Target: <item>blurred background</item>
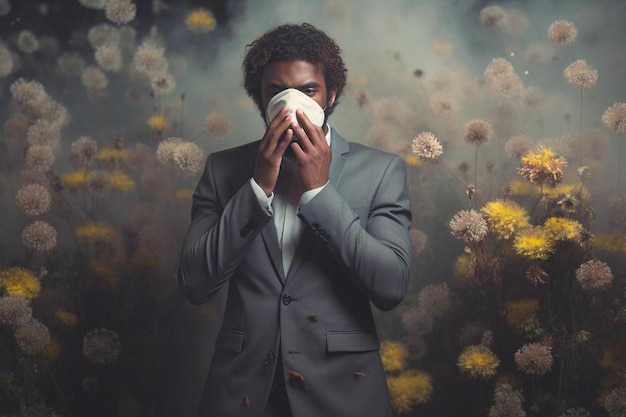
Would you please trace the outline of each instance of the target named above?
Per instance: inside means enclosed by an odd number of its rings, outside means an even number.
[[[413,215],[413,274],[407,299],[392,312],[376,313],[394,412],[399,416],[626,416],[626,58],[626,1],[525,1],[316,0],[304,2],[232,0],[194,1],[69,0],[44,2],[0,0],[0,416],[194,416],[223,308],[223,296],[204,306],[191,306],[178,290],[175,273],[180,248],[189,220],[192,195],[207,154],[262,138],[264,121],[242,87],[241,63],[248,43],[278,24],[309,22],[326,31],[341,46],[348,69],[348,87],[329,123],[348,139],[402,155],[407,162]]]

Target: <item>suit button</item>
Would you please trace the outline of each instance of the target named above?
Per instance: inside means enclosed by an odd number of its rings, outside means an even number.
[[[285,305],[289,305],[290,304],[292,300],[290,296],[288,295],[283,295],[282,299],[282,303]]]
[[[321,226],[317,223],[313,223],[311,226],[311,228],[315,231],[319,229],[320,227]]]

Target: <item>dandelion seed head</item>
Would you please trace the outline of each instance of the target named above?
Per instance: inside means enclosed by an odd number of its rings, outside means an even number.
[[[548,38],[555,44],[561,46],[569,45],[573,43],[577,36],[577,30],[573,23],[568,21],[563,20],[559,20],[554,22],[549,26],[548,31]]]
[[[9,14],[11,10],[11,4],[9,0],[0,0],[0,18]]]
[[[585,60],[577,60],[564,69],[564,76],[567,83],[584,89],[596,85],[598,78],[598,71],[594,68],[589,66]]]
[[[0,77],[5,77],[9,75],[13,71],[14,67],[14,62],[13,57],[10,51],[4,44],[0,43]]]
[[[195,144],[191,142],[184,142],[176,146],[172,156],[174,162],[179,169],[188,174],[192,175],[196,174],[202,170],[204,166],[205,157],[203,151]]]
[[[515,390],[508,383],[500,383],[496,386],[494,399],[493,403],[489,410],[488,417],[527,417],[522,407],[523,396],[519,391]]]
[[[42,351],[50,342],[50,336],[48,328],[42,323],[35,319],[32,319],[25,324],[17,328],[15,332],[15,337],[18,347],[24,352],[28,354],[35,354]]]
[[[52,148],[46,145],[33,145],[26,149],[25,156],[25,163],[28,168],[36,172],[41,173],[48,171],[54,162],[55,158]]]
[[[136,71],[145,75],[150,75],[167,72],[168,67],[168,63],[164,55],[164,48],[153,43],[149,42],[143,42],[136,50],[133,57],[133,65]]]
[[[515,159],[519,160],[525,154],[534,147],[534,141],[530,138],[526,136],[514,136],[508,140],[505,144],[505,152],[507,156],[511,159]]]
[[[172,75],[168,73],[165,72],[154,75],[151,80],[151,87],[155,94],[160,95],[166,95],[172,92],[176,88],[176,83]]]
[[[27,225],[22,232],[22,242],[25,247],[37,253],[44,254],[53,250],[57,244],[57,233],[55,228],[50,224],[44,221],[38,220]]]
[[[66,51],[61,54],[57,59],[57,64],[59,69],[65,74],[71,76],[80,76],[84,70],[86,66],[85,61],[79,53],[75,52],[70,52]]]
[[[475,210],[472,209],[468,210],[462,210],[455,214],[449,223],[449,227],[453,236],[458,239],[462,240],[468,244],[473,244],[481,242],[486,237],[488,230],[487,223],[482,214]]]
[[[15,200],[18,209],[24,214],[28,216],[38,216],[43,214],[48,211],[52,203],[52,199],[46,187],[38,184],[28,184],[19,189],[16,195]]]
[[[29,322],[32,317],[32,309],[28,299],[24,297],[12,295],[5,295],[0,298],[0,324],[7,326],[13,329],[17,328]]]
[[[36,81],[27,81],[23,78],[20,78],[11,84],[10,90],[13,100],[17,103],[27,108],[32,108],[36,106],[46,99],[47,95],[42,84]]]
[[[26,54],[31,54],[39,50],[40,46],[39,40],[33,32],[29,30],[22,30],[18,35],[16,43],[17,49]]]
[[[519,76],[513,72],[511,73],[505,74],[493,79],[492,84],[492,88],[495,93],[499,95],[504,97],[508,97],[520,94],[523,89],[523,83]]]
[[[82,136],[71,144],[69,157],[72,162],[81,166],[88,166],[92,165],[96,158],[98,150],[96,141],[90,137]]]
[[[605,111],[601,119],[603,124],[617,133],[626,133],[626,103],[615,103]]]
[[[444,117],[451,117],[455,116],[458,110],[458,106],[455,100],[448,94],[441,92],[433,94],[430,100],[430,107],[435,114],[436,115]]]
[[[412,152],[417,155],[422,159],[433,162],[439,159],[443,153],[443,148],[442,146],[433,133],[425,131],[420,133],[413,139],[412,146]]]
[[[118,72],[122,67],[122,54],[119,46],[112,44],[104,44],[97,47],[95,51],[95,57],[96,61],[101,68],[106,71],[114,72]]]
[[[136,5],[130,0],[108,0],[105,6],[105,16],[112,22],[118,25],[122,25],[128,23],[134,19],[136,14]]]
[[[92,90],[103,90],[107,87],[108,83],[108,79],[105,73],[98,67],[93,65],[85,68],[81,75],[81,82],[87,89]]]
[[[499,26],[505,31],[513,36],[518,37],[522,36],[528,31],[529,23],[528,18],[525,13],[519,10],[516,9],[507,11],[505,17]]]
[[[88,190],[94,197],[101,198],[105,197],[111,192],[112,186],[108,173],[100,170],[96,170],[88,173],[85,180],[85,184]]]
[[[523,90],[521,98],[523,105],[530,109],[538,109],[544,106],[547,100],[545,93],[541,89],[537,87],[530,87]]]
[[[507,13],[502,7],[494,5],[483,8],[480,13],[479,18],[480,24],[486,27],[490,28],[494,28],[498,26],[503,23],[506,17]]]
[[[517,351],[514,356],[516,367],[522,372],[528,375],[535,376],[542,376],[551,370],[553,363],[553,359],[550,347],[544,345],[539,343],[530,343],[525,345]]]
[[[95,49],[100,46],[106,44],[116,45],[119,44],[120,36],[119,29],[107,23],[102,23],[92,27],[88,32],[87,37],[90,45]]]
[[[181,138],[175,137],[170,137],[159,143],[156,151],[156,155],[157,161],[166,167],[176,167],[176,164],[174,160],[174,154],[178,146],[183,142]]]
[[[227,137],[230,133],[230,129],[231,127],[229,119],[224,115],[216,112],[211,112],[206,118],[204,123],[207,134],[211,137],[218,139],[223,139]]]
[[[469,122],[465,125],[465,138],[469,143],[479,145],[483,144],[489,141],[493,134],[493,130],[490,124],[484,120],[480,119],[476,119]]]
[[[92,363],[98,365],[105,365],[116,361],[121,351],[121,345],[118,334],[108,328],[97,328],[88,332],[83,339],[82,351],[85,357]]]
[[[592,416],[588,411],[581,407],[578,407],[574,408],[570,408],[563,412],[559,417],[592,417]]]
[[[588,290],[601,289],[609,287],[613,281],[613,274],[609,266],[604,262],[596,260],[590,260],[580,265],[576,272],[576,279],[583,289]]]
[[[498,78],[514,72],[513,66],[510,62],[503,58],[493,58],[487,66],[484,72],[485,77],[492,81]]]
[[[60,128],[57,124],[44,119],[38,119],[28,128],[26,136],[29,144],[34,145],[45,145],[55,149],[60,143]]]
[[[604,402],[604,406],[608,413],[610,417],[626,417],[626,387],[622,387],[615,388],[605,397]]]

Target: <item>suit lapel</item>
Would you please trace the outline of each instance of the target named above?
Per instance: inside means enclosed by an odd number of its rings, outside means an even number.
[[[335,131],[331,129],[331,147],[332,157],[331,164],[329,168],[329,181],[333,186],[337,187],[341,179],[344,165],[346,161],[349,150],[349,143]],[[305,228],[302,235],[293,260],[287,275],[287,279],[294,274],[302,262],[310,252],[312,244],[315,242],[315,238],[308,228]],[[280,249],[279,251],[279,261],[280,259]],[[282,261],[278,263],[282,266]]]

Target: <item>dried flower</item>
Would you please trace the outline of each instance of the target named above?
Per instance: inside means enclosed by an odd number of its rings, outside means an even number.
[[[40,45],[37,37],[32,31],[28,30],[22,30],[18,35],[16,45],[18,49],[22,52],[26,54],[31,54],[39,50]]]
[[[82,350],[85,357],[92,363],[98,365],[105,365],[114,362],[118,357],[121,351],[121,345],[118,334],[113,331],[105,328],[97,328],[88,332],[84,337]]]
[[[583,289],[588,290],[605,288],[611,286],[613,279],[613,274],[609,266],[604,262],[596,260],[591,260],[580,265],[576,272],[576,276],[577,280]]]
[[[432,110],[436,115],[444,117],[452,117],[457,114],[458,106],[456,102],[449,94],[438,92],[431,97],[429,105]]]
[[[518,170],[518,173],[535,185],[542,184],[547,181],[553,186],[561,182],[563,178],[563,168],[567,166],[567,161],[563,158],[559,156],[549,148],[540,146],[537,153],[530,151],[521,158],[521,166]]]
[[[22,187],[16,194],[15,201],[17,206],[22,213],[28,216],[38,216],[45,213],[51,206],[52,199],[46,187],[38,184],[29,184]]]
[[[101,198],[106,196],[110,193],[111,189],[111,183],[109,180],[108,173],[105,171],[99,170],[89,172],[86,176],[85,184],[89,192],[95,197]]]
[[[523,400],[523,397],[519,391],[515,390],[508,383],[499,383],[496,387],[493,405],[489,409],[488,417],[527,417],[521,405]]]
[[[429,316],[435,318],[446,314],[451,308],[451,297],[449,287],[445,282],[440,284],[430,284],[424,287],[419,293],[417,302],[418,308]]]
[[[601,119],[603,124],[617,133],[626,133],[626,103],[615,103],[605,111]]]
[[[483,144],[490,140],[491,136],[493,135],[493,131],[489,123],[481,119],[469,121],[465,126],[465,138],[469,143],[479,145]]]
[[[118,25],[126,24],[134,19],[136,14],[136,5],[132,1],[128,0],[108,0],[105,6],[105,14],[108,19],[114,23]]]
[[[174,154],[177,147],[183,142],[181,138],[175,137],[170,137],[159,143],[156,152],[156,157],[158,162],[167,167],[175,167]]]
[[[626,417],[626,387],[617,387],[610,392],[604,399],[604,407],[608,412],[610,417]]]
[[[499,359],[496,356],[487,346],[481,345],[473,345],[465,348],[459,356],[457,361],[457,365],[460,372],[467,375],[471,378],[488,378],[494,376],[500,363]]]
[[[505,19],[507,13],[502,7],[493,5],[482,8],[479,17],[480,24],[484,26],[489,28],[493,28],[499,26]]]
[[[31,223],[24,228],[22,232],[22,242],[26,248],[30,249],[38,253],[44,254],[49,252],[55,248],[57,244],[57,233],[55,228],[47,222],[38,220]]]
[[[554,44],[562,46],[565,45],[569,45],[574,42],[577,36],[577,31],[573,23],[563,20],[559,20],[554,22],[549,26],[548,31],[548,37]]]
[[[50,336],[48,328],[44,324],[34,319],[32,319],[25,324],[17,328],[15,332],[15,338],[19,348],[26,353],[33,354],[40,352],[50,343]]]
[[[106,44],[117,45],[120,39],[120,34],[119,30],[115,27],[107,23],[102,23],[92,27],[88,32],[88,38],[89,42],[94,49],[102,45]]]
[[[555,240],[579,242],[581,241],[584,229],[581,223],[576,220],[562,217],[550,217],[545,221],[544,226],[547,233]]]
[[[60,126],[56,124],[43,119],[38,119],[27,129],[27,139],[30,145],[46,145],[54,148],[58,147],[60,140]]]
[[[412,148],[413,153],[418,155],[421,158],[427,161],[435,162],[443,155],[443,149],[440,143],[434,134],[426,131],[419,134],[413,139]]]
[[[489,80],[493,81],[501,77],[514,72],[513,65],[507,60],[503,58],[494,58],[487,66],[484,72],[484,74]]]
[[[497,77],[492,81],[492,88],[495,93],[501,96],[506,97],[519,94],[523,89],[523,83],[519,76],[515,72],[511,72]]]
[[[80,166],[88,166],[92,165],[96,158],[97,152],[97,142],[93,139],[86,136],[82,136],[71,144],[70,153],[69,157],[71,161]]]
[[[36,172],[42,173],[48,171],[53,163],[55,159],[54,153],[50,147],[46,145],[34,145],[29,147],[26,151],[25,156],[25,163],[28,168]]]
[[[449,226],[452,234],[455,238],[463,240],[466,244],[472,244],[480,242],[486,237],[488,230],[487,223],[482,214],[474,209],[462,210],[455,214],[449,223]]]
[[[533,285],[542,284],[546,284],[546,279],[549,275],[538,265],[533,263],[526,272],[526,277]]]
[[[516,366],[519,370],[528,375],[535,376],[543,376],[552,369],[553,359],[550,347],[544,345],[539,343],[530,343],[525,345],[516,352],[514,356]]]
[[[15,295],[7,295],[0,297],[0,324],[7,326],[13,329],[25,324],[32,319],[32,309],[27,298]]]
[[[122,54],[118,45],[112,44],[103,44],[97,47],[95,51],[95,57],[96,61],[101,68],[106,71],[114,72],[118,72],[122,67]]]
[[[191,12],[186,16],[185,21],[185,25],[190,31],[198,33],[206,33],[212,31],[216,28],[217,24],[216,18],[211,11],[205,8],[200,8]]]
[[[598,79],[598,71],[594,68],[589,66],[585,60],[577,60],[564,69],[564,76],[568,84],[576,86],[582,89],[590,87],[596,84]]]
[[[569,408],[558,417],[592,417],[590,413],[588,411],[581,407],[578,407],[574,408]]]
[[[154,132],[161,133],[166,129],[169,127],[169,123],[166,118],[160,115],[152,115],[147,121],[147,123],[150,129],[154,131]]]
[[[210,113],[206,118],[204,124],[208,135],[215,138],[219,139],[223,139],[229,135],[230,131],[230,123],[229,119],[225,116],[219,113]]]
[[[82,243],[112,243],[116,237],[116,233],[113,228],[103,223],[93,222],[87,222],[78,227],[75,231],[76,238]]]

